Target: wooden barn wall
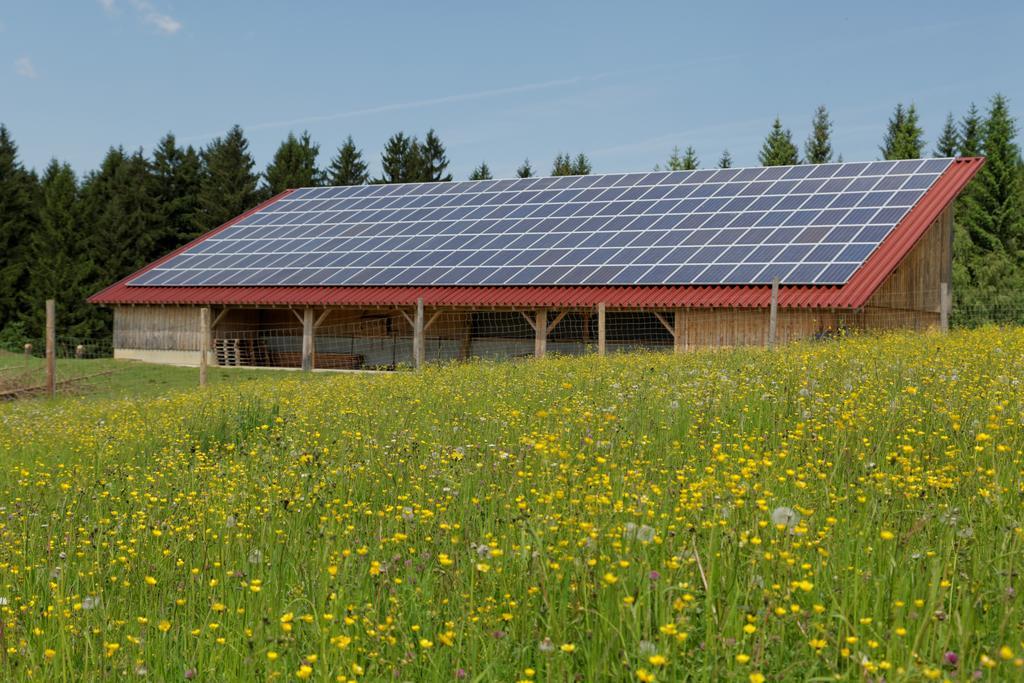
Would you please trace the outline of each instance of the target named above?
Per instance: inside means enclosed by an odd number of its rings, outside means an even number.
[[[200,324],[199,307],[123,306],[119,306],[114,308],[114,328],[113,335],[114,347],[120,349],[197,351],[200,349]]]
[[[865,305],[867,316],[866,323],[871,329],[907,326],[896,324],[901,320],[938,321],[941,299],[941,283],[950,281],[951,246],[953,221],[950,207],[933,223],[912,250],[882,284]],[[886,317],[895,322],[886,322]]]

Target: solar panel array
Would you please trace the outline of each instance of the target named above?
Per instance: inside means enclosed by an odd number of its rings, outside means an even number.
[[[767,284],[777,277],[784,284],[844,284],[948,167],[952,159],[910,160],[419,184],[302,188],[250,215],[134,279],[129,285],[163,286],[554,285],[692,285]]]

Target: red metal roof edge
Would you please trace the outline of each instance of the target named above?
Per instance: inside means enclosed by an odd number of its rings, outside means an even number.
[[[930,189],[907,214],[876,250],[841,289],[837,296],[836,307],[859,308],[866,304],[875,291],[898,266],[935,221],[957,196],[985,162],[985,157],[964,157],[955,159]],[[780,293],[780,306],[783,301]]]
[[[157,304],[284,305],[410,306],[423,297],[425,305],[463,307],[591,306],[601,302],[613,307],[766,307],[770,305],[771,287],[762,285],[698,286],[692,285],[558,286],[348,286],[326,287],[294,286],[204,287],[126,286],[127,282],[288,194],[290,190],[276,196],[160,259],[89,298],[92,304]],[[779,305],[785,307],[831,308],[858,308],[863,306],[984,163],[984,157],[957,158],[845,285],[793,285],[779,287]]]
[[[262,202],[245,212],[214,228],[127,276],[89,297],[86,302],[100,304],[121,302],[110,298],[116,294],[121,294],[121,290],[130,281],[149,271],[181,253],[215,235],[240,221],[248,216],[257,212],[295,191],[292,189],[287,189]]]

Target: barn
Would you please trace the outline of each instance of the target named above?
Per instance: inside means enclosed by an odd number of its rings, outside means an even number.
[[[162,363],[261,366],[350,369],[411,367],[435,360],[598,353],[640,348],[681,351],[705,347],[767,345],[858,330],[947,328],[951,304],[953,201],[984,161],[979,157],[573,176],[439,183],[305,188],[285,191],[91,297],[91,303],[113,307],[115,357]]]

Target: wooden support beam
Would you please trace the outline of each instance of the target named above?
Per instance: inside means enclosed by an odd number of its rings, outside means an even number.
[[[776,343],[778,309],[779,287],[780,282],[778,278],[774,278],[772,282],[770,308],[769,317],[768,348],[774,348]]]
[[[429,319],[427,319],[424,325],[424,331],[430,328],[430,327],[442,313],[442,311],[438,310],[433,313]]]
[[[45,302],[46,324],[45,328],[46,336],[45,346],[46,356],[46,387],[47,393],[51,398],[55,396],[56,390],[56,346],[55,323],[55,299],[47,299]]]
[[[598,316],[598,354],[603,357],[606,353],[606,304],[602,302],[599,303],[597,308]]]
[[[413,355],[414,367],[417,369],[421,368],[425,360],[425,343],[424,334],[425,330],[424,319],[424,309],[423,298],[418,298],[417,303],[413,328],[414,335],[413,340]]]
[[[670,334],[672,334],[675,339],[675,331],[673,326],[669,324],[663,316],[658,311],[653,311],[653,314],[656,318]]]
[[[211,332],[220,323],[230,310],[229,308],[224,308],[218,312],[218,313],[214,318],[211,323]]]
[[[556,315],[556,316],[552,322],[548,326],[547,330],[549,334],[562,320],[566,315],[568,311],[563,311]]]
[[[535,357],[539,359],[546,355],[547,327],[547,308],[539,308],[536,312],[536,316],[534,328],[535,330]]]
[[[329,315],[331,313],[331,309],[325,309],[317,318],[314,323],[314,329],[319,328]]]
[[[312,371],[314,367],[314,350],[315,346],[314,341],[314,312],[312,308],[305,308],[303,312],[302,363],[302,370],[308,372]]]
[[[943,281],[940,285],[940,331],[945,332],[949,331],[949,321],[952,304],[952,295],[950,283]]]
[[[295,308],[290,308],[291,311],[295,316],[299,322],[304,324],[304,316],[294,309]]]
[[[582,341],[585,347],[590,343],[590,329],[591,313],[588,309],[582,312]]]
[[[535,323],[533,319],[524,311],[519,311],[520,313],[532,329],[536,332],[537,328]]]
[[[199,361],[199,382],[200,386],[206,386],[208,381],[208,361],[211,332],[211,312],[208,306],[200,307],[200,328]]]
[[[682,353],[686,350],[687,346],[685,323],[685,308],[680,307],[674,310],[674,328],[673,332],[674,342],[674,353]]]
[[[403,310],[399,308],[399,311],[403,317],[409,324],[411,327],[415,327],[415,323],[414,319]]]

